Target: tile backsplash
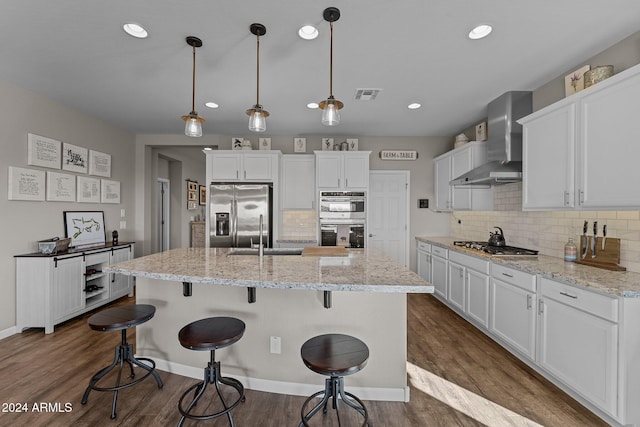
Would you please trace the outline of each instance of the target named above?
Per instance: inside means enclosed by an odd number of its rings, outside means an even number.
[[[593,221],[598,221],[599,236],[603,225],[607,224],[607,237],[621,239],[621,256],[620,265],[626,267],[628,271],[640,272],[640,211],[560,211],[530,212],[521,210],[521,183],[494,186],[494,201],[495,211],[475,211],[471,212],[457,211],[452,213],[451,222],[451,233],[453,237],[466,240],[477,240],[486,241],[494,226],[500,226],[504,231],[507,245],[523,247],[538,250],[541,254],[558,257],[562,257],[565,244],[570,237],[578,244],[584,220],[589,222],[588,235],[592,234]]]
[[[313,210],[282,210],[282,224],[280,232],[280,237],[291,238],[315,238],[317,233],[316,228],[316,212]]]

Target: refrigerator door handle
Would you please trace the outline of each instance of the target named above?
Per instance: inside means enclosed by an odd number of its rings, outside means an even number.
[[[232,245],[233,247],[237,247],[237,202],[234,198],[231,204],[231,212],[232,210],[231,219],[231,227],[232,241]]]

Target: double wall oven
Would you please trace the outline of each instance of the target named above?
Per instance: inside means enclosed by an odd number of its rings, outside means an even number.
[[[363,248],[365,244],[366,196],[365,192],[329,191],[324,191],[320,193],[319,213],[320,227],[320,240],[321,246],[342,246],[352,248]]]

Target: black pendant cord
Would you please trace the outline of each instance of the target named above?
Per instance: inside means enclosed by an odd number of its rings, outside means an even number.
[[[192,113],[195,113],[195,67],[196,53],[196,49],[195,45],[191,47],[193,48],[192,76]]]
[[[330,22],[330,99],[333,99],[332,85],[333,77],[332,79],[333,59],[333,22]]]
[[[259,106],[260,104],[259,99],[260,77],[260,37],[261,36],[257,35],[257,51],[256,55],[257,59],[256,63],[257,63],[257,77],[256,96],[256,105]]]

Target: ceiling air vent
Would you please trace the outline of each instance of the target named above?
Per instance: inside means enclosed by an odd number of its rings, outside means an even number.
[[[383,89],[375,88],[361,88],[356,90],[354,98],[355,100],[366,101],[375,100],[378,95],[381,91]]]

